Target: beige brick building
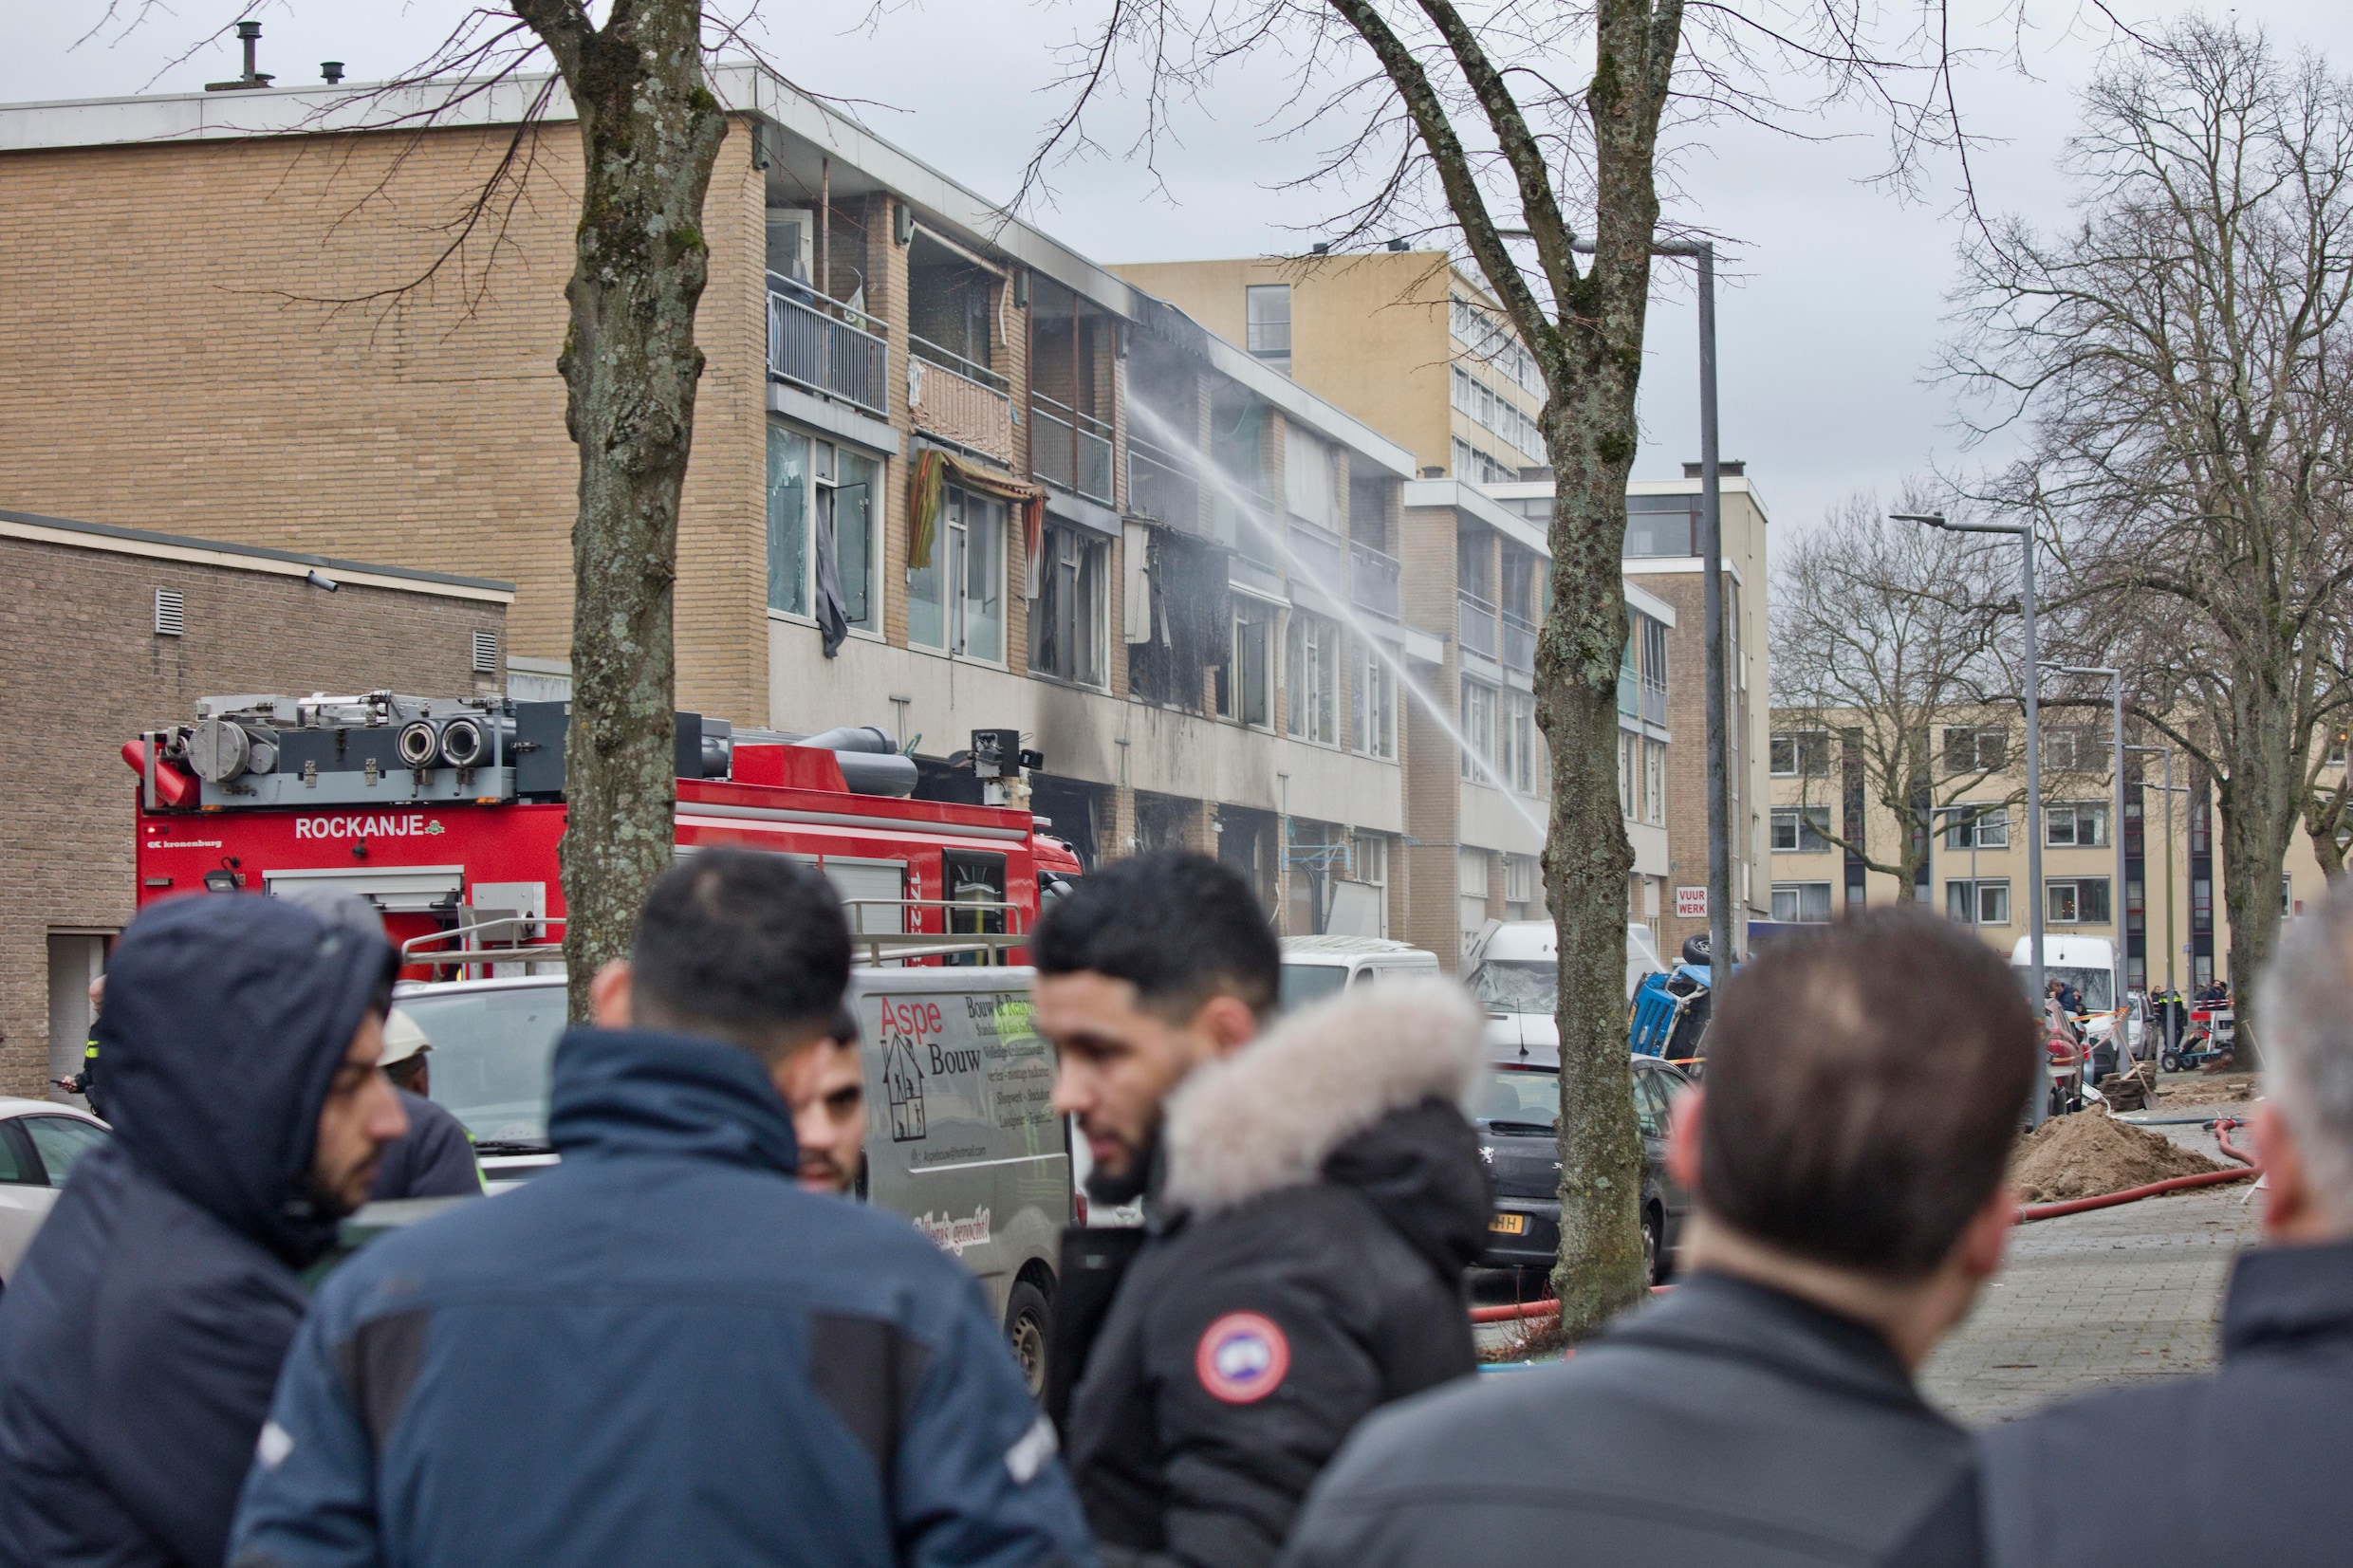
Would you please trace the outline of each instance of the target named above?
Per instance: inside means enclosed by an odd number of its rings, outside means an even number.
[[[510,583],[276,551],[219,541],[0,511],[0,656],[8,728],[20,741],[0,755],[0,1094],[42,1095],[49,1079],[73,1073],[87,1027],[86,989],[110,940],[133,914],[137,782],[117,752],[143,729],[189,719],[199,697],[252,691],[346,692],[384,688],[431,696],[496,692]],[[314,571],[337,585],[332,593],[308,581]]]
[[[705,206],[713,265],[696,333],[708,358],[680,524],[676,616],[679,707],[788,733],[871,723],[914,749],[930,793],[977,788],[953,763],[973,729],[1015,726],[1047,759],[1032,802],[1089,859],[1167,841],[1211,848],[1249,870],[1288,930],[1403,931],[1417,895],[1456,908],[1455,877],[1417,890],[1404,841],[1410,683],[1445,680],[1448,639],[1403,618],[1398,545],[1413,452],[761,68],[731,65],[713,74],[732,120]],[[0,107],[0,436],[10,459],[0,504],[123,525],[161,516],[206,537],[511,581],[510,689],[545,696],[567,690],[574,453],[563,430],[560,350],[580,148],[565,106],[525,138],[530,195],[443,261],[451,220],[499,162],[529,90],[481,99],[426,132],[366,130],[367,101],[343,89],[295,88]],[[259,671],[222,684],[263,690]]]

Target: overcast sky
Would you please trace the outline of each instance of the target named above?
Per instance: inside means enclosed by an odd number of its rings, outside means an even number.
[[[1957,171],[1939,166],[1920,199],[1906,204],[1863,182],[1881,150],[1859,119],[1850,140],[1805,143],[1740,123],[1711,126],[1686,161],[1677,216],[1713,229],[1732,251],[1718,302],[1723,455],[1744,459],[1779,526],[1804,527],[1854,489],[1890,491],[1904,474],[1981,461],[1960,448],[1948,392],[1925,380],[1938,343],[1961,227],[1952,211]],[[1055,104],[1050,48],[1101,10],[1104,0],[942,0],[896,5],[866,31],[867,0],[769,0],[763,52],[807,89],[847,100],[878,132],[991,198],[1010,194]],[[1137,165],[1113,157],[1058,170],[1054,203],[1028,215],[1085,254],[1104,263],[1299,251],[1341,194],[1277,189],[1309,166],[1312,145],[1269,140],[1265,121],[1286,81],[1281,60],[1225,77],[1177,117],[1185,143],[1161,153],[1162,193]],[[169,65],[212,29],[247,13],[264,20],[263,66],[287,83],[315,80],[317,61],[339,57],[359,81],[408,67],[465,7],[454,0],[361,7],[329,0],[274,0],[242,11],[211,0],[184,0],[128,33],[75,43],[106,10],[105,0],[52,0],[16,9],[0,61],[0,102],[192,89],[237,71],[237,44],[228,37]],[[2066,194],[2054,169],[2103,34],[2063,3],[2022,41],[2026,74],[1988,62],[1960,81],[1963,110],[1976,133],[1999,138],[1974,163],[1981,199],[1989,209],[2064,220]],[[1697,455],[1695,340],[1689,289],[1666,292],[1654,309],[1638,477],[1668,475]],[[2237,8],[2285,46],[2313,47],[2353,70],[2353,8],[2339,0],[2269,0]],[[2122,0],[2118,13],[2136,23],[2177,13],[2177,8]]]

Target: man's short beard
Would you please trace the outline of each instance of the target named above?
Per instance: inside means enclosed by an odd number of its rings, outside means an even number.
[[[828,1190],[843,1192],[850,1191],[852,1185],[842,1166],[829,1155],[804,1153],[796,1171],[796,1178],[805,1182],[813,1174],[823,1172]]]
[[[1143,1196],[1155,1185],[1159,1160],[1160,1129],[1157,1122],[1136,1149],[1126,1172],[1115,1173],[1099,1163],[1090,1171],[1084,1184],[1087,1196],[1095,1203],[1114,1207],[1122,1206]]]
[[[314,1170],[308,1183],[308,1193],[315,1214],[322,1219],[340,1220],[354,1212],[368,1201],[365,1190],[358,1203],[348,1201]],[[368,1174],[367,1188],[373,1188],[376,1171],[372,1167]]]

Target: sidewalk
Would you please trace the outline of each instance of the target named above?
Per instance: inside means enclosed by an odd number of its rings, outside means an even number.
[[[2222,1292],[2235,1253],[2258,1243],[2257,1200],[2249,1204],[2247,1183],[2185,1192],[2022,1227],[2013,1237],[2006,1264],[1968,1321],[1931,1356],[1920,1380],[1930,1400],[1968,1424],[2013,1419],[2055,1400],[2101,1388],[2199,1372],[2212,1365]],[[2200,1108],[2176,1094],[2149,1116],[2246,1114],[2245,1104]],[[2217,1153],[2212,1135],[2196,1127],[2157,1129],[2213,1157]]]

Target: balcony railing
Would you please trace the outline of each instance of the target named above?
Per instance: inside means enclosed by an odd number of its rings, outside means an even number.
[[[1107,506],[1113,504],[1113,447],[1111,424],[1076,411],[1033,389],[1031,396],[1031,470],[1037,477]]]
[[[769,277],[768,361],[769,376],[848,402],[880,418],[888,418],[889,353],[881,323],[837,302],[818,303],[806,289],[771,273]]]
[[[1312,586],[1335,600],[1344,597],[1345,582],[1346,541],[1326,529],[1293,518],[1288,524],[1288,536],[1291,554]]]
[[[1401,618],[1401,563],[1395,558],[1364,544],[1350,543],[1353,566],[1351,597],[1355,606],[1396,619]]]
[[[1641,716],[1645,721],[1664,727],[1667,722],[1667,692],[1664,686],[1644,679],[1640,687],[1640,701]]]
[[[1458,593],[1458,638],[1462,649],[1494,659],[1499,657],[1498,613],[1496,605],[1469,593]]]
[[[1010,465],[1014,462],[1010,385],[1003,377],[947,349],[911,335],[908,366],[908,405],[915,423],[920,429]]]
[[[1200,486],[1190,462],[1178,455],[1131,435],[1128,442],[1128,511],[1196,534],[1203,526],[1200,510]]]
[[[1619,674],[1617,692],[1617,710],[1621,714],[1630,717],[1639,717],[1640,710],[1640,687],[1636,671],[1629,665],[1621,665]]]
[[[1510,611],[1503,611],[1500,616],[1502,655],[1500,662],[1507,668],[1526,673],[1533,673],[1538,627]]]

